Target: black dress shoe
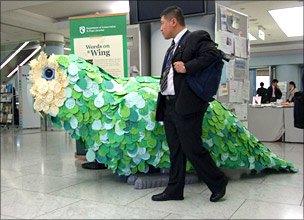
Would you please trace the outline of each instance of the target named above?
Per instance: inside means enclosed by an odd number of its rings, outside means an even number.
[[[223,196],[224,198],[224,196],[226,192],[226,187],[228,183],[228,178],[225,178],[223,186],[218,192],[212,193],[211,198],[210,196],[210,200],[211,202],[215,202],[219,201]]]
[[[182,196],[175,196],[169,195],[164,192],[159,194],[153,195],[151,199],[154,201],[161,201],[176,200],[182,200],[185,198]]]
[[[81,165],[83,169],[99,170],[100,169],[107,169],[107,167],[103,164],[99,163],[95,161],[93,162],[88,162],[84,163]]]

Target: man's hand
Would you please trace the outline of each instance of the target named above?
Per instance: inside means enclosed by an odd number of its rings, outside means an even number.
[[[178,62],[174,62],[173,65],[174,68],[176,72],[181,73],[186,73],[186,69],[183,62],[181,61],[176,61]]]

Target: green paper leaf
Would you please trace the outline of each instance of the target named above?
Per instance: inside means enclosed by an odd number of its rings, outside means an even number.
[[[89,149],[86,154],[86,158],[88,162],[93,162],[95,159],[95,152],[93,150]]]
[[[130,116],[130,109],[125,106],[123,106],[120,110],[120,115],[124,118],[126,118]]]
[[[69,65],[69,59],[65,56],[60,56],[57,58],[57,62],[62,66],[65,68],[67,68]]]
[[[87,82],[86,79],[82,78],[81,78],[77,81],[77,85],[83,90],[85,90],[87,86]]]

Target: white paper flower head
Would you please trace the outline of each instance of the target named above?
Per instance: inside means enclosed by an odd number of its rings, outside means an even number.
[[[61,69],[58,63],[57,63],[55,55],[51,55],[48,59],[46,54],[43,51],[38,57],[38,58],[31,61],[30,64],[31,69],[29,74],[32,85],[30,89],[30,93],[34,98],[34,109],[40,112],[42,111],[53,116],[57,115],[59,111],[59,107],[63,106],[65,99],[65,89],[68,85],[68,80],[67,76]]]

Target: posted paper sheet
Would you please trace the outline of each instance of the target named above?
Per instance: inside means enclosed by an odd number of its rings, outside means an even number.
[[[234,43],[235,49],[234,47],[235,52],[235,56],[245,58],[249,57],[247,55],[247,39],[243,37],[235,36],[234,37]]]
[[[219,45],[219,49],[226,53],[227,54],[234,54],[234,37],[233,33],[231,33],[227,31],[219,31],[219,41],[220,39]]]

